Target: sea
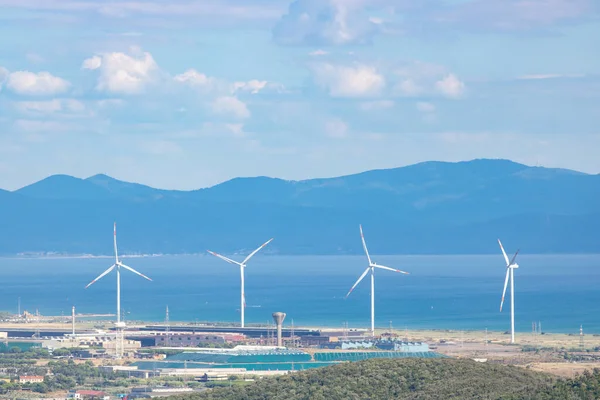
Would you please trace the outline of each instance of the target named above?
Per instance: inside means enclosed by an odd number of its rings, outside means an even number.
[[[510,289],[509,285],[503,311],[499,310],[506,269],[502,254],[495,255],[417,256],[372,256],[377,263],[411,272],[405,275],[383,270],[375,270],[375,311],[377,327],[400,329],[437,329],[506,331],[510,329]],[[249,262],[245,272],[246,290],[246,323],[272,324],[272,313],[278,311],[287,313],[284,325],[307,326],[366,328],[370,327],[370,281],[368,275],[346,299],[346,294],[368,265],[365,256],[279,256],[258,254]],[[183,256],[123,257],[123,262],[153,279],[148,281],[126,270],[122,270],[122,308],[125,321],[164,321],[168,305],[170,322],[239,322],[240,268],[209,255]],[[515,272],[515,319],[517,332],[532,332],[532,323],[541,324],[543,331],[578,334],[581,325],[586,333],[600,333],[600,255],[520,255],[517,260],[520,266]],[[17,313],[20,298],[20,309],[43,315],[70,315],[72,305],[78,313],[92,314],[116,313],[116,275],[114,271],[85,290],[86,285],[114,263],[112,258],[49,258],[0,258],[0,310]]]

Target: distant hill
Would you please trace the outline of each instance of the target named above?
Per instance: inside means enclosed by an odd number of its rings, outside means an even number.
[[[354,254],[362,251],[357,226],[362,222],[371,252],[393,254],[480,253],[498,252],[496,238],[501,237],[510,249],[520,248],[529,253],[598,252],[600,240],[600,175],[591,175],[569,170],[532,167],[505,160],[474,160],[460,163],[426,162],[400,168],[369,171],[344,177],[290,181],[267,177],[237,178],[209,188],[190,191],[172,191],[121,181],[102,174],[84,179],[63,175],[55,175],[13,192],[0,191],[0,254],[14,254],[24,252],[52,252],[109,254],[113,220],[119,223],[120,246],[125,253],[203,253],[208,248],[227,253],[251,249],[273,236],[276,240],[265,250],[282,254]]]
[[[367,399],[374,400],[415,400],[442,399],[446,400],[487,399],[544,399],[548,400],[587,399],[597,399],[600,394],[598,372],[569,380],[558,380],[545,374],[529,371],[523,368],[493,364],[480,363],[469,360],[437,359],[373,359],[365,361],[343,364],[300,372],[275,378],[264,378],[250,384],[213,389],[205,392],[169,397],[168,400],[250,400],[275,399],[298,400],[302,399],[323,400]]]

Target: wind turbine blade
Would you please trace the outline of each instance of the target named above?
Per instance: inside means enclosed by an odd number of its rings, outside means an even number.
[[[506,262],[507,267],[508,266],[510,265],[508,257],[506,253],[500,240],[499,238],[498,241],[498,242],[502,251],[504,257]]]
[[[503,304],[506,292],[509,276],[510,268],[507,268],[506,276],[505,281],[504,288],[502,296],[500,308],[500,313],[502,310]]]
[[[367,247],[364,237],[362,227],[362,225],[359,225],[361,237],[362,242],[363,246],[364,249],[368,259],[369,265],[373,264],[372,263]]]
[[[367,267],[367,268],[364,272],[352,287],[346,296],[346,299],[350,294],[360,282],[367,274],[370,268],[371,267]]]
[[[244,264],[245,265],[249,259],[273,240],[273,238],[270,239],[255,250],[243,260],[242,264]]]
[[[207,250],[209,253],[229,263],[231,263],[236,265],[240,265],[242,264],[238,262],[221,255],[217,253]]]
[[[374,264],[373,267],[378,268],[384,269],[387,270],[404,274],[410,274],[407,272],[396,269],[385,266],[380,265],[378,264]]]
[[[120,266],[142,277],[150,281],[152,281],[152,279],[139,272],[128,266],[122,263],[119,263]]]
[[[520,249],[518,249],[514,255],[511,261],[510,260],[510,264],[511,266],[514,262],[516,258],[518,253],[519,253]]]
[[[86,289],[93,284],[109,273],[115,268],[116,264],[113,264],[113,265],[96,278],[92,281],[85,287]]]

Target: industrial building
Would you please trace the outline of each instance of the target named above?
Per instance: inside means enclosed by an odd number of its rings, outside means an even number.
[[[382,345],[391,346],[399,350],[389,351],[366,351],[367,346],[373,347],[375,342],[341,342],[353,347],[366,349],[362,351],[325,351],[312,354],[298,349],[288,349],[279,347],[239,346],[233,349],[200,349],[196,351],[187,351],[166,357],[163,361],[140,361],[132,364],[142,370],[150,370],[157,371],[162,375],[192,375],[198,377],[208,373],[219,374],[245,374],[249,372],[286,372],[316,368],[347,361],[356,361],[371,358],[399,358],[416,357],[433,358],[442,356],[429,350],[427,344],[417,343],[381,341]]]
[[[377,349],[401,352],[424,353],[429,352],[429,347],[427,343],[419,342],[408,342],[400,340],[386,339],[379,339],[349,338],[347,339],[336,340],[326,343],[322,343],[320,347],[323,348],[348,350],[363,349]]]
[[[147,331],[154,331],[187,332],[192,331],[192,333],[198,332],[211,333],[236,333],[245,335],[248,338],[264,338],[276,335],[276,327],[244,327],[244,328],[237,326],[215,326],[206,324],[208,325],[203,325],[194,326],[186,325],[182,326],[152,325],[136,329],[142,332]],[[311,336],[320,336],[320,331],[315,329],[295,328],[282,328],[282,337],[289,337],[293,335],[298,337]]]
[[[221,333],[219,334],[203,332],[147,332],[126,335],[127,339],[139,341],[143,347],[201,347],[211,345],[222,345],[226,343],[242,343],[247,339],[243,334],[231,333]]]
[[[146,379],[159,375],[155,371],[141,370],[136,366],[97,366],[100,371],[111,373],[119,373],[129,376],[127,377],[132,377]]]

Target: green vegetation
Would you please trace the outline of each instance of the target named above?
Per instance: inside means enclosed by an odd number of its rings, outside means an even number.
[[[59,390],[82,389],[111,390],[117,393],[122,393],[134,386],[140,386],[199,387],[203,384],[194,381],[192,377],[159,377],[147,379],[129,378],[127,372],[110,373],[99,370],[91,361],[76,363],[72,358],[56,360],[56,357],[67,357],[78,349],[54,349],[52,356],[46,349],[38,348],[32,348],[26,351],[15,347],[3,353],[0,352],[0,370],[4,372],[0,374],[0,395],[4,395],[10,392],[26,389],[36,393],[45,393]],[[18,378],[23,375],[36,376],[44,376],[44,382],[36,383],[20,383]]]
[[[128,386],[130,382],[126,379],[126,375],[122,373],[118,374],[102,372],[90,362],[76,364],[73,360],[63,361],[50,361],[46,366],[41,366],[35,365],[35,359],[24,359],[25,353],[15,354],[7,353],[0,356],[0,367],[5,368],[9,376],[14,377],[13,381],[0,383],[0,394],[4,394],[10,391],[28,388],[35,392],[44,393],[56,390],[68,390],[86,384],[92,386]],[[34,375],[45,376],[43,383],[25,384],[18,383],[18,375]],[[49,371],[52,375],[46,375]]]
[[[469,360],[439,359],[373,359],[354,363],[347,363],[320,369],[304,371],[275,378],[266,378],[247,385],[218,388],[205,392],[171,397],[172,400],[245,400],[271,399],[288,400],[324,400],[367,399],[371,400],[406,399],[416,400],[439,399],[494,399],[511,400],[522,399],[553,400],[600,399],[600,370],[564,381],[542,373],[533,372],[517,367],[474,362]],[[222,382],[227,385],[232,382]]]

